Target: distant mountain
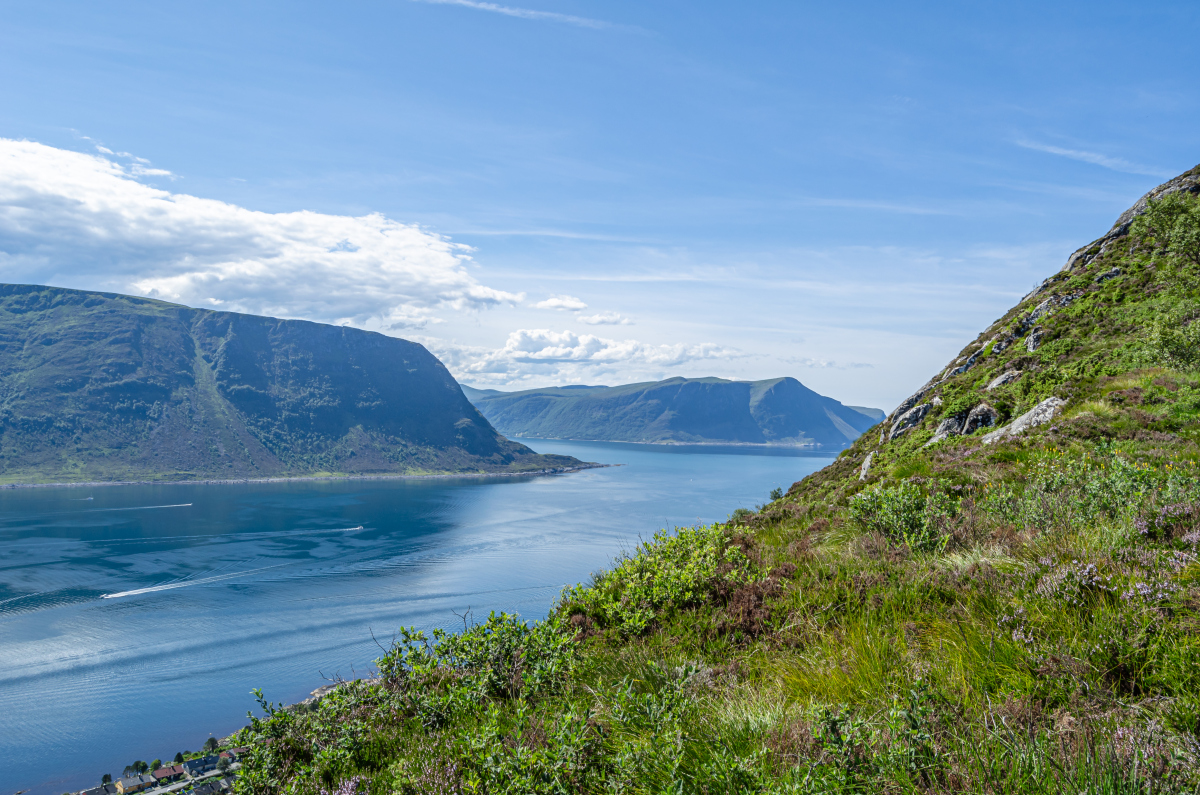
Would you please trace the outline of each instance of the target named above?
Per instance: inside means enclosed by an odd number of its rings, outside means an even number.
[[[543,456],[498,434],[465,397],[443,364],[419,344],[370,332],[308,322],[202,310],[137,297],[28,285],[0,285],[0,482],[213,479],[341,474],[528,471],[581,464],[567,456]]]
[[[880,409],[847,406],[810,390],[792,377],[750,382],[708,378],[674,378],[663,381],[610,387],[579,385],[510,392],[463,387],[463,393],[501,433],[517,437],[667,443],[738,443],[833,447],[845,446],[885,417]]]

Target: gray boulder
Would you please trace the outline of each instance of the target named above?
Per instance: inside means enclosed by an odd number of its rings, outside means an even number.
[[[1044,334],[1040,328],[1034,328],[1029,334],[1026,340],[1026,348],[1031,353],[1036,351],[1041,344]]]
[[[989,391],[1017,380],[1023,372],[1019,370],[1010,370],[1002,374],[991,381],[985,389]]]
[[[888,440],[892,440],[902,435],[922,421],[932,406],[931,402],[915,406],[907,411],[894,422],[888,435]]]
[[[1097,276],[1094,281],[1097,285],[1121,275],[1122,272],[1120,267],[1113,267],[1113,268]]]
[[[875,453],[875,451],[871,451],[866,457],[860,469],[859,480],[865,480],[868,476]]]
[[[963,421],[961,416],[952,416],[942,420],[935,432],[935,435],[923,446],[928,447],[952,436],[960,435],[962,432]]]
[[[1066,400],[1056,397],[1051,397],[1041,402],[1009,424],[985,435],[982,440],[983,444],[988,444],[1018,435],[1031,428],[1048,423],[1053,419],[1065,404]]]
[[[994,426],[999,416],[998,411],[986,403],[981,403],[972,409],[963,424],[962,431],[963,434],[970,434],[982,428]]]

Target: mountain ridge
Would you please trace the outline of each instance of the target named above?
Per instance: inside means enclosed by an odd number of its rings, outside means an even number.
[[[580,464],[569,457],[544,457],[499,435],[465,397],[443,364],[418,343],[350,328],[194,308],[135,296],[33,285],[0,285],[0,482],[201,480],[330,475],[540,470]]]
[[[508,392],[463,387],[464,393],[501,432],[514,437],[678,444],[771,444],[806,447],[843,446],[883,418],[882,410],[847,406],[810,390],[794,378],[784,377],[754,381],[738,381],[713,377],[697,378],[674,377],[666,380],[610,386],[573,385]]]

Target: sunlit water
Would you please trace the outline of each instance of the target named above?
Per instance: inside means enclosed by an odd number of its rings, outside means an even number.
[[[479,618],[494,609],[540,619],[564,586],[578,582],[659,529],[723,519],[736,508],[763,502],[772,487],[785,486],[828,463],[831,457],[781,449],[686,447],[525,440],[537,450],[620,466],[549,477],[497,479],[398,480],[0,490],[0,795],[28,788],[30,795],[52,795],[93,785],[136,759],[168,758],[242,726],[258,686],[274,701],[294,702],[335,674],[348,678],[368,672],[380,649],[400,626],[460,628],[466,611]]]

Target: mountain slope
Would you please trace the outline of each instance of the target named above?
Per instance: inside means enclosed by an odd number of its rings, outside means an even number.
[[[469,403],[443,365],[419,344],[354,329],[191,308],[130,296],[27,285],[0,285],[0,481],[13,482],[269,477],[337,473],[349,474],[540,469],[579,463],[564,457],[543,457],[500,436]]]
[[[279,711],[255,721],[235,739],[250,746],[238,793],[341,792],[910,793],[1196,793],[1200,788],[1200,194],[1200,166],[1148,195],[1106,235],[1073,255],[1065,267],[988,328],[873,431],[862,436],[833,463],[755,510],[736,510],[727,523],[662,533],[564,596],[547,619],[532,626],[502,615],[450,638],[405,632],[378,662],[382,681],[343,684],[307,711]]]
[[[509,436],[639,442],[784,444],[810,446],[843,446],[882,419],[882,411],[845,406],[812,391],[791,377],[752,382],[732,381],[716,378],[674,378],[663,381],[615,386],[573,386],[538,389],[509,393],[464,387],[464,393],[499,430]]]

